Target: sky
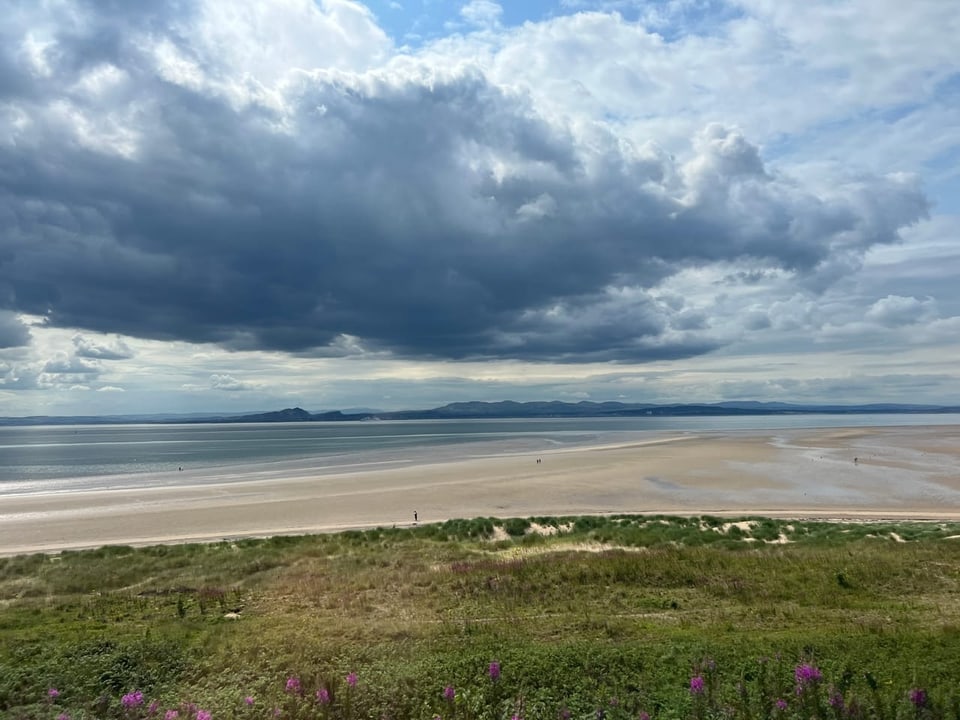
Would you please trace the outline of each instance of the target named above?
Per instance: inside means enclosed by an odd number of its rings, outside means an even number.
[[[942,0],[535,0],[500,4],[491,0],[194,0],[7,0],[0,32],[0,416],[247,411],[299,406],[309,410],[426,408],[463,400],[725,401],[960,403],[960,52],[960,5]]]

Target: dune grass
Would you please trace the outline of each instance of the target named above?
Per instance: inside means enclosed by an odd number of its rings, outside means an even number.
[[[173,708],[184,718],[274,717],[275,708],[283,717],[411,718],[584,717],[741,717],[750,720],[811,717],[960,717],[960,525],[929,523],[839,523],[740,518],[598,517],[465,520],[408,528],[139,548],[108,547],[93,551],[0,558],[0,714],[13,718],[161,717]],[[824,677],[807,688],[794,674],[806,664]],[[492,662],[499,663],[500,678],[489,677]]]

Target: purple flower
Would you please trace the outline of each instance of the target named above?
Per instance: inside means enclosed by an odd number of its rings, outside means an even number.
[[[453,686],[447,686],[443,689],[443,698],[449,702],[453,702],[455,699],[455,690]]]
[[[152,715],[156,714],[159,709],[160,705],[159,701],[153,700],[148,708],[148,714]]]
[[[650,714],[644,711],[641,711],[638,716],[638,720],[650,720]]]
[[[500,678],[501,670],[500,664],[498,661],[494,661],[489,664],[488,672],[489,676],[492,681],[496,681]]]
[[[330,703],[330,694],[327,688],[322,687],[316,691],[316,698],[319,703],[325,705]]]
[[[289,693],[293,693],[298,694],[301,692],[301,687],[300,678],[293,676],[287,678],[285,686],[285,691]]]
[[[836,710],[841,710],[844,706],[844,700],[842,694],[834,688],[831,689],[828,700],[829,705]]]
[[[209,711],[203,710],[198,710],[196,716],[196,720],[211,720],[213,714]]]
[[[795,678],[799,686],[803,687],[809,685],[816,683],[822,679],[822,673],[816,666],[806,663],[799,665],[795,667]]]
[[[47,696],[52,700],[58,698],[60,695],[60,691],[56,688],[50,687],[47,692]]]
[[[248,706],[252,706],[254,703],[254,699],[252,696],[248,696],[244,698],[244,703]]]
[[[176,710],[170,709],[172,710],[167,710],[164,716],[164,720],[176,720],[179,716],[179,712]]]
[[[559,716],[560,720],[570,720],[572,716],[571,712],[568,708],[564,708],[560,711]]]
[[[909,691],[908,696],[911,703],[918,709],[926,706],[928,698],[925,690],[920,688],[914,688]]]
[[[57,716],[56,720],[71,720],[70,714],[66,713],[62,713]]]
[[[346,677],[346,682],[349,687],[356,687],[358,680],[358,675],[354,672],[350,672]]]
[[[704,691],[704,681],[703,676],[697,675],[690,678],[690,693],[693,695],[702,695]]]
[[[775,707],[780,711],[785,711],[788,706],[787,701],[781,698],[776,700]]]
[[[136,708],[143,704],[143,693],[139,690],[123,695],[121,699],[121,704],[123,708],[128,709]]]

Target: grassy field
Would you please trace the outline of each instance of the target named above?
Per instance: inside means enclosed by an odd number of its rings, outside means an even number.
[[[934,523],[842,523],[627,516],[456,521],[413,528],[142,548],[108,547],[93,551],[0,558],[0,713],[9,718],[183,718],[397,718],[673,718],[960,718],[960,537],[960,526]]]

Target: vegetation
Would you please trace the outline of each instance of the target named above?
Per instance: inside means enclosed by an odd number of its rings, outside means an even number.
[[[12,718],[182,718],[322,717],[327,718],[610,718],[783,720],[797,718],[960,718],[960,525],[927,523],[833,523],[744,518],[598,517],[460,520],[408,528],[139,548],[107,547],[93,551],[0,558],[0,714]]]

